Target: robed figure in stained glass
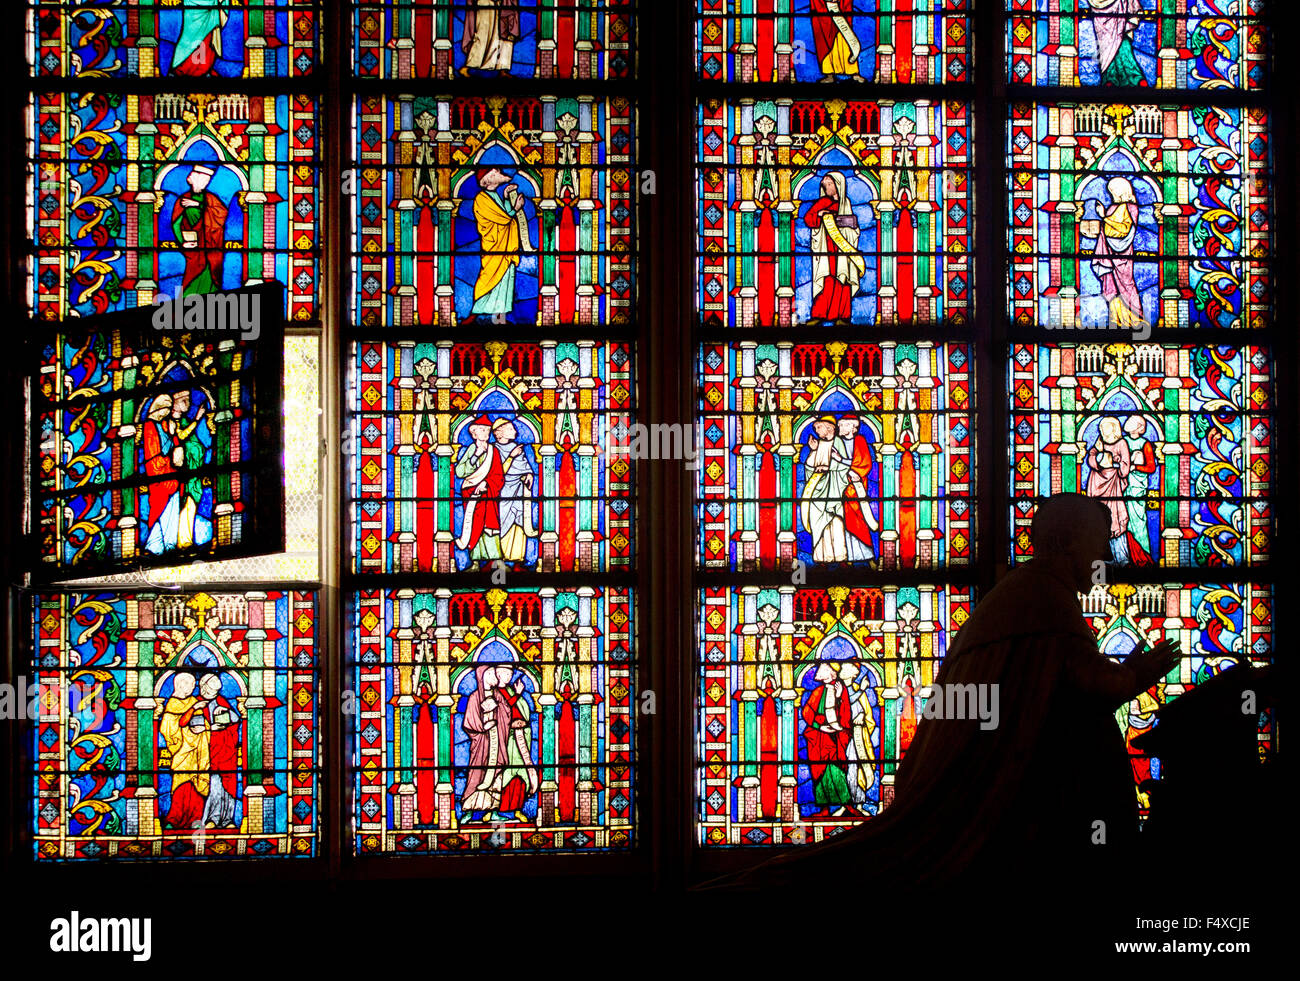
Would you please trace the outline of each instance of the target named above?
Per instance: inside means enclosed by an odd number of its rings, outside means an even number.
[[[173,407],[171,395],[164,393],[157,396],[147,411],[146,420],[142,426],[143,470],[146,475],[155,478],[174,473],[184,461],[184,449],[175,445],[171,420]],[[165,479],[152,481],[145,492],[146,509],[145,520],[145,547],[156,555],[176,546],[176,532],[174,524],[170,527],[164,525],[163,517],[170,501],[174,499],[179,488],[178,481]]]
[[[1092,265],[1108,305],[1109,325],[1114,328],[1130,329],[1145,326],[1141,297],[1134,276],[1135,242],[1139,227],[1139,208],[1132,181],[1120,175],[1107,181],[1107,191],[1111,201],[1101,218],[1087,218],[1079,224],[1083,235],[1096,240]]]
[[[502,475],[501,500],[498,509],[501,558],[510,563],[524,560],[527,540],[537,538],[538,532],[533,520],[533,495],[535,479],[535,466],[529,446],[519,441],[517,426],[508,419],[500,418],[493,426],[497,455],[501,461]]]
[[[1141,548],[1129,526],[1129,510],[1125,499],[1128,495],[1132,462],[1130,447],[1123,435],[1119,421],[1113,417],[1105,417],[1098,424],[1098,436],[1087,450],[1086,459],[1089,470],[1086,486],[1087,496],[1097,498],[1105,504],[1111,516],[1110,534],[1113,561],[1146,565],[1152,562],[1145,549]],[[1138,531],[1146,529],[1144,512]]]
[[[229,207],[209,189],[216,170],[210,166],[201,164],[193,167],[187,179],[190,192],[181,195],[174,208],[172,217],[173,231],[185,254],[185,268],[182,280],[182,296],[215,292],[222,288],[222,271],[225,255],[225,231],[229,215]]]
[[[842,562],[847,560],[844,495],[849,482],[849,465],[838,449],[835,417],[823,416],[812,424],[813,433],[807,443],[807,453],[804,464],[805,483],[801,496],[799,513],[803,524],[811,536],[813,557],[815,562]]]
[[[159,764],[171,771],[170,801],[162,819],[164,824],[175,829],[189,830],[203,827],[203,818],[210,786],[210,750],[209,735],[199,699],[195,694],[195,676],[188,671],[174,675],[172,694],[165,700],[159,724],[159,734],[163,743]]]
[[[866,271],[866,262],[858,250],[859,225],[847,192],[845,176],[837,171],[832,171],[823,178],[820,185],[821,196],[810,206],[804,217],[805,224],[811,229],[812,275],[812,297],[811,322],[836,321],[850,321],[852,316],[852,300]]]
[[[815,686],[805,699],[802,710],[804,724],[803,737],[809,769],[813,784],[813,800],[819,812],[829,816],[840,813],[853,803],[854,796],[849,786],[849,757],[853,741],[853,718],[848,686],[840,677],[835,662],[825,660],[819,664],[814,675]]]
[[[218,59],[222,57],[222,32],[230,14],[223,8],[230,6],[230,0],[162,0],[162,6],[182,7],[181,31],[175,45],[172,62],[172,74],[184,76],[203,76],[211,73]]]
[[[864,562],[873,559],[872,533],[878,529],[878,523],[871,506],[867,486],[873,464],[873,458],[869,442],[860,431],[861,425],[858,417],[849,414],[837,422],[838,453],[848,464],[848,483],[845,489],[844,514],[847,560],[853,562]]]
[[[182,390],[170,395],[162,393],[150,405],[143,428],[144,472],[152,477],[201,468],[211,460],[211,430],[205,407],[201,404],[191,419],[192,392]],[[211,493],[200,476],[191,474],[183,480],[160,480],[149,485],[146,498],[147,506],[145,548],[156,555],[171,549],[205,545],[212,540]]]
[[[471,560],[492,560],[501,558],[499,500],[505,477],[497,447],[490,442],[492,423],[486,416],[480,416],[468,426],[471,442],[462,448],[455,464],[456,475],[460,478],[463,508],[462,529],[456,543],[458,548],[468,551]]]
[[[1132,35],[1139,22],[1136,16],[1141,10],[1141,0],[1088,0],[1094,14],[1092,22],[1097,48],[1102,84],[1137,87],[1147,82],[1134,53]]]
[[[1119,537],[1126,528],[1127,516],[1123,503],[1129,466],[1129,452],[1127,444],[1122,438],[1120,425],[1116,419],[1108,417],[1100,420],[1097,437],[1088,449],[1086,458],[1089,470],[1085,491],[1089,497],[1099,498],[1107,507],[1111,516],[1111,539]]]
[[[205,827],[221,828],[234,825],[238,798],[238,772],[240,763],[241,721],[237,708],[223,695],[221,674],[213,673],[205,676],[199,686],[205,730],[208,734],[210,775],[209,788],[202,819]]]
[[[199,405],[193,418],[189,418],[193,395],[188,391],[179,391],[173,396],[171,425],[173,438],[180,456],[180,465],[189,470],[198,469],[210,461],[211,441],[210,425],[204,404]],[[182,548],[206,544],[212,539],[211,494],[205,491],[203,479],[197,476],[190,476],[180,484],[175,504],[176,514],[176,545]]]
[[[469,0],[465,15],[461,46],[467,58],[460,74],[468,74],[469,69],[497,71],[502,75],[509,75],[513,65],[514,44],[521,38],[519,10],[517,3],[506,0]]]
[[[924,714],[898,770],[894,801],[872,821],[818,844],[800,848],[717,884],[772,888],[811,886],[855,874],[868,875],[883,889],[963,883],[986,893],[990,880],[1004,883],[1004,890],[1034,888],[1046,868],[1072,884],[1090,874],[1110,883],[1129,870],[1138,833],[1137,802],[1124,737],[1116,724],[1115,709],[1156,684],[1179,662],[1180,650],[1172,641],[1136,650],[1119,664],[1100,653],[1077,596],[1091,588],[1094,563],[1106,559],[1111,513],[1098,502],[1076,494],[1060,494],[1040,503],[1033,524],[1034,558],[1011,571],[979,605],[944,658],[934,683],[940,693],[956,686],[989,686],[998,692],[998,719],[991,723],[975,714]],[[1106,848],[1096,847],[1098,822],[1105,824]]]
[[[1129,451],[1129,470],[1127,484],[1127,499],[1125,504],[1128,520],[1130,558],[1137,564],[1145,565],[1151,557],[1151,548],[1147,524],[1147,501],[1151,477],[1159,473],[1156,444],[1146,438],[1147,422],[1141,415],[1133,415],[1126,420],[1123,427]]]
[[[490,319],[507,315],[512,311],[515,303],[515,277],[522,253],[533,252],[524,207],[524,197],[517,186],[497,166],[479,167],[476,176],[480,189],[473,202],[473,214],[480,241],[480,269],[474,285],[474,301],[469,316],[461,323],[470,323],[480,316]]]
[[[861,44],[852,26],[853,0],[810,0],[811,24],[815,48],[819,67],[825,76],[848,75],[858,81],[862,80],[858,63],[861,52]]]

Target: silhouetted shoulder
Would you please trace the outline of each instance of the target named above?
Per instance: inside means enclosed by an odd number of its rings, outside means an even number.
[[[978,605],[969,622],[962,627],[957,636],[957,642],[963,649],[1029,635],[1075,635],[1091,641],[1093,636],[1083,618],[1077,594],[1059,578],[1047,572],[1031,560],[1012,570]]]

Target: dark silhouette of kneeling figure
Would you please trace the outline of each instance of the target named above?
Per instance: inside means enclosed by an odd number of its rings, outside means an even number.
[[[980,719],[922,718],[898,772],[895,800],[881,815],[821,843],[794,848],[747,871],[703,884],[701,890],[801,887],[862,877],[872,891],[939,888],[986,892],[990,883],[1000,894],[1078,889],[1085,880],[1123,882],[1123,865],[1138,834],[1137,804],[1129,755],[1114,710],[1166,674],[1178,662],[1178,648],[1169,642],[1135,652],[1119,665],[1102,655],[1080,609],[1078,594],[1092,589],[1096,564],[1109,558],[1110,513],[1099,500],[1063,493],[1042,501],[1033,520],[1034,558],[1008,573],[960,629],[935,679],[939,691],[950,685],[997,685],[998,725],[982,729]]]

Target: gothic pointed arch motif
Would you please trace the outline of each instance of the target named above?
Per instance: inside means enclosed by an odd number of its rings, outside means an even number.
[[[697,479],[700,560],[705,566],[742,569],[792,568],[796,562],[881,568],[929,568],[967,563],[970,553],[970,492],[972,477],[969,349],[962,344],[899,343],[790,342],[705,345],[699,394],[704,443]]]
[[[1242,94],[1262,95],[1269,83],[1271,25],[1255,6],[1180,0],[1013,0],[1006,9],[1008,80],[1018,93],[1008,106],[1008,313],[1016,327],[1005,367],[1009,397],[1011,558],[1017,562],[1033,555],[1029,532],[1037,498],[1064,490],[1102,499],[1110,513],[1110,572],[1081,602],[1104,655],[1119,661],[1136,646],[1177,639],[1185,654],[1176,669],[1115,713],[1128,744],[1140,807],[1146,813],[1150,783],[1161,776],[1161,761],[1142,754],[1133,741],[1150,729],[1160,708],[1231,665],[1272,663],[1272,586],[1250,581],[1276,556],[1273,506],[1279,421],[1274,417],[1277,343],[1274,288],[1273,124],[1266,97],[1247,104]],[[1271,718],[1263,711],[1256,734],[1262,759],[1272,751]],[[1162,92],[1159,101],[1133,95],[1138,89]],[[1032,85],[1058,88],[1050,100]]]
[[[524,343],[399,341],[358,345],[353,368],[358,385],[350,430],[357,465],[353,487],[355,569],[359,572],[408,571],[450,572],[458,569],[509,567],[554,571],[592,571],[628,567],[631,555],[631,468],[627,459],[610,450],[629,427],[634,373],[627,343],[589,341]]]
[[[962,102],[741,99],[700,102],[696,156],[701,215],[697,245],[697,306],[703,325],[736,327],[847,324],[877,326],[966,322],[970,279],[969,122]]]
[[[971,613],[971,592],[930,587],[782,587],[742,586],[703,590],[699,732],[702,790],[699,819],[705,845],[769,845],[819,840],[875,814],[891,802],[897,765],[909,745],[926,696],[951,637]]]
[[[39,769],[34,840],[36,858],[43,861],[159,858],[173,860],[316,855],[317,844],[316,798],[321,764],[317,707],[316,600],[311,592],[216,591],[195,593],[121,592],[48,593],[34,598],[34,625],[41,647],[37,681],[50,707],[33,739]]]
[[[357,100],[355,122],[356,191],[353,217],[353,317],[359,325],[460,327],[476,323],[597,326],[630,323],[636,294],[633,193],[629,168],[634,144],[633,117],[628,99],[545,95],[519,99],[490,95],[468,96],[401,95]]]
[[[91,91],[49,93],[38,97],[32,135],[41,158],[32,223],[34,262],[30,301],[37,318],[53,321],[151,305],[159,298],[233,290],[251,283],[278,281],[287,287],[285,315],[297,324],[318,321],[318,121],[316,101],[303,96],[176,92],[119,93]]]
[[[494,589],[486,591],[407,589],[361,594],[354,641],[361,653],[357,676],[364,720],[358,736],[361,852],[455,851],[489,847],[516,850],[583,850],[627,847],[633,825],[631,608],[629,591],[577,586],[571,589]]]

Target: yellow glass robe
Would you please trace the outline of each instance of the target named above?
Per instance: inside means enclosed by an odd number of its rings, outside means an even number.
[[[514,273],[520,260],[521,244],[517,215],[492,191],[484,190],[475,197],[473,207],[474,217],[481,241],[481,267],[475,283],[473,313],[487,315],[510,312],[514,304]]]
[[[170,762],[164,761],[164,765],[169,765],[173,772],[172,793],[187,782],[192,782],[199,795],[206,797],[209,790],[209,734],[206,729],[197,732],[182,724],[182,718],[199,700],[192,696],[181,698],[173,696],[167,699],[159,725]]]

